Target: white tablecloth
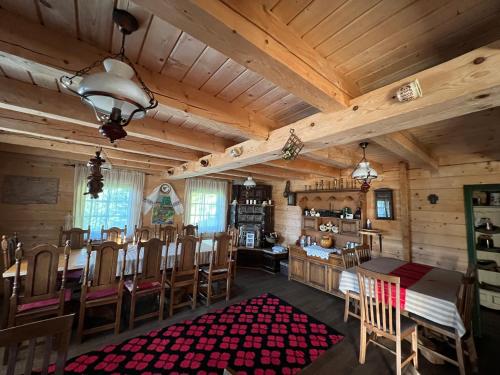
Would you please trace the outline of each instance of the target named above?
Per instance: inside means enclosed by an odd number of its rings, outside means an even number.
[[[457,299],[457,295],[463,275],[458,272],[437,268],[433,268],[418,281],[406,289],[406,295],[405,310],[439,324],[451,327],[457,331],[460,336],[465,335],[465,328],[456,306]],[[396,259],[380,257],[371,260],[362,264],[361,267],[377,272],[387,274],[408,262]],[[359,293],[359,286],[357,276],[353,267],[341,273],[339,289],[344,293],[349,290]]]
[[[136,266],[137,252],[137,245],[129,245],[127,250],[124,275],[132,275]],[[199,264],[208,264],[210,259],[210,253],[212,249],[212,240],[202,240],[201,247]],[[175,251],[175,243],[170,243],[168,251],[167,268],[171,268],[173,267]],[[123,250],[121,249],[119,253],[116,276],[119,277],[123,266]],[[89,275],[90,277],[93,273],[94,266],[95,262],[95,251],[91,255]],[[139,272],[143,271],[142,270],[143,252],[141,251],[139,262]],[[166,255],[166,247],[164,244],[162,253],[164,258]]]
[[[310,245],[305,247],[304,248],[308,256],[313,256],[318,257],[322,259],[328,259],[330,253],[339,253],[339,250],[334,248],[324,248],[318,245]]]

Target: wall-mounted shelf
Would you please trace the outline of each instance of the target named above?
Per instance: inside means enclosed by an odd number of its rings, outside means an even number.
[[[333,193],[352,192],[362,193],[365,194],[359,189],[335,189],[337,190],[331,189],[317,189],[319,190],[313,189],[315,190],[302,190],[296,191],[294,192],[298,194],[311,193]]]

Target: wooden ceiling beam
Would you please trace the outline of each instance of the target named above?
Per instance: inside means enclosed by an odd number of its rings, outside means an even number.
[[[405,161],[423,168],[429,168],[433,170],[437,170],[439,166],[438,159],[428,151],[415,139],[407,132],[398,132],[396,133],[388,134],[370,139],[387,150],[397,155]]]
[[[98,129],[100,126],[92,110],[84,105],[80,99],[75,96],[62,94],[62,93],[19,81],[0,77],[0,108],[85,126]],[[227,140],[199,132],[194,138],[192,130],[181,128],[173,124],[149,118],[132,121],[125,129],[130,136],[205,152],[222,152],[231,144]]]
[[[297,171],[293,172],[285,169],[277,168],[265,165],[257,164],[258,165],[246,166],[248,167],[238,168],[239,172],[240,171],[246,172],[250,174],[254,173],[258,174],[265,175],[282,178],[283,179],[300,179],[311,178],[311,175],[298,172]]]
[[[82,145],[71,145],[61,142],[56,142],[16,135],[2,133],[0,136],[0,151],[40,156],[61,159],[65,159],[69,161],[77,161],[85,163],[89,160],[90,156],[94,155],[96,147]],[[159,166],[142,162],[133,162],[110,158],[106,156],[104,158],[114,167],[138,170],[145,172],[151,172],[156,174],[160,174],[165,170]]]
[[[29,135],[59,141],[67,141],[73,143],[114,149],[161,158],[183,161],[198,159],[201,155],[191,150],[173,147],[168,147],[163,144],[133,137],[128,137],[112,144],[93,129],[86,127],[47,119],[19,113],[0,110],[0,130],[12,133]]]
[[[300,98],[325,112],[336,110],[348,106],[352,95],[348,92],[352,85],[338,75],[334,75],[333,71],[327,74],[326,60],[317,58],[317,54],[298,37],[296,37],[271,15],[268,9],[253,1],[242,2],[232,1],[229,6],[218,0],[211,1],[197,0],[188,1],[180,0],[159,1],[155,0],[133,0],[136,4],[145,8],[158,17],[186,32],[241,64],[258,73]],[[300,50],[301,54],[297,55],[294,50]]]
[[[229,171],[225,171],[218,173],[220,175],[224,175],[234,177],[239,180],[243,180],[242,181],[247,179],[247,177],[252,176],[253,179],[257,181],[281,181],[285,180],[284,178],[280,177],[265,175],[258,174],[254,173],[250,173],[242,171],[236,170],[227,170]]]
[[[428,69],[417,74],[366,94],[352,100],[352,107],[332,113],[319,113],[298,121],[292,124],[273,131],[267,141],[249,140],[238,145],[244,151],[239,157],[233,158],[229,152],[213,154],[203,158],[209,160],[210,165],[206,168],[200,167],[199,162],[190,162],[183,168],[176,168],[171,178],[184,178],[223,171],[278,159],[285,140],[291,128],[304,143],[303,152],[309,152],[343,144],[347,144],[460,116],[500,105],[500,40],[437,66]],[[401,103],[393,98],[395,93],[400,86],[418,78],[424,93],[423,97],[413,101]]]
[[[287,170],[293,171],[290,178],[293,178],[295,172],[313,174],[326,177],[336,177],[340,176],[340,169],[327,165],[309,161],[310,160],[297,159],[292,161],[278,160],[273,160],[263,164],[266,165]]]
[[[77,71],[99,59],[106,57],[107,53],[86,43],[40,25],[12,15],[4,10],[0,9],[0,61],[4,64],[22,67],[28,71],[38,74],[47,79],[57,79],[62,75]],[[253,112],[180,83],[164,75],[148,72],[143,68],[136,66],[146,84],[154,92],[159,103],[159,109],[166,112],[182,118],[189,119],[206,126],[234,132],[251,139],[268,139],[269,129],[277,126],[274,122]]]

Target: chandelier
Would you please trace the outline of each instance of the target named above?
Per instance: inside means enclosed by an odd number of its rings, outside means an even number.
[[[361,191],[366,192],[369,190],[371,181],[377,178],[378,174],[374,168],[372,168],[366,158],[366,149],[368,145],[368,142],[363,142],[359,144],[363,151],[363,157],[357,165],[355,169],[352,173],[352,178],[360,182],[361,184]]]
[[[78,71],[72,76],[62,76],[59,80],[63,86],[78,96],[93,109],[98,120],[102,124],[99,129],[100,133],[109,139],[111,143],[128,135],[124,129],[131,121],[144,118],[148,110],[155,108],[158,104],[152,92],[145,84],[129,59],[125,56],[125,37],[138,29],[138,23],[135,17],[126,11],[119,9],[113,9],[113,20],[122,34],[121,48],[118,53],[96,61],[90,65]],[[105,71],[90,72],[102,64]],[[132,80],[135,76],[139,84]]]
[[[256,186],[256,183],[250,175],[244,182],[243,184],[248,191]]]

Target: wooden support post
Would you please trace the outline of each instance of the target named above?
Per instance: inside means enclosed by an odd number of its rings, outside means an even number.
[[[405,162],[400,162],[399,174],[400,184],[401,229],[403,251],[402,255],[405,260],[412,261],[412,249],[411,226],[410,203],[410,192],[408,170],[408,164]]]

